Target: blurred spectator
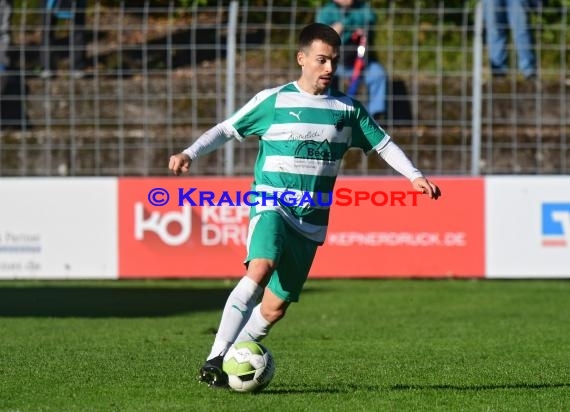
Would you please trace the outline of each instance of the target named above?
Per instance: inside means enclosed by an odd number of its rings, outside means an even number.
[[[55,39],[56,27],[59,20],[68,20],[69,34],[69,64],[70,76],[74,78],[80,78],[84,76],[85,63],[86,59],[85,30],[86,0],[45,0],[44,5],[42,39],[40,57],[42,68],[41,77],[45,79],[54,76],[56,67],[56,59],[52,50]]]
[[[0,0],[0,73],[1,91],[3,91],[5,85],[6,71],[10,68],[9,48],[11,40],[10,29],[10,23],[12,8],[12,0]]]
[[[518,68],[527,79],[536,78],[536,57],[534,49],[534,40],[530,24],[530,13],[538,4],[540,0],[483,0],[484,15],[488,53],[493,76],[504,76],[508,73],[509,55],[507,47],[510,29],[516,49]]]
[[[11,39],[11,34],[12,0],[0,0],[0,130],[5,130],[9,129],[18,130],[25,130],[28,126],[28,120],[25,111],[25,105],[27,89],[24,80],[24,76],[12,67],[10,55]]]
[[[366,36],[367,42],[367,48],[366,64],[362,72],[362,76],[368,90],[368,110],[375,120],[383,120],[386,115],[387,74],[384,68],[370,51],[374,41],[374,29],[377,17],[371,8],[363,2],[356,0],[332,0],[317,10],[316,22],[327,24],[334,28],[341,37],[343,45],[341,51],[341,61],[337,70],[337,76],[345,80],[351,77],[356,59],[360,36]]]

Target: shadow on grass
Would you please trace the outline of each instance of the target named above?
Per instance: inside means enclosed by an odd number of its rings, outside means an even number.
[[[85,317],[89,318],[112,317],[159,317],[199,311],[221,311],[227,297],[232,289],[224,288],[189,288],[179,287],[175,288],[167,287],[89,287],[85,286],[53,287],[25,287],[18,287],[0,288],[0,317]]]
[[[390,390],[399,391],[428,390],[440,390],[463,391],[503,390],[522,389],[538,389],[561,388],[566,388],[570,387],[570,383],[514,383],[510,384],[503,384],[487,385],[483,384],[479,385],[450,385],[446,384],[440,385],[396,385],[389,387]]]
[[[161,317],[194,312],[211,311],[217,311],[221,312],[233,286],[216,288],[200,287],[137,287],[133,286],[123,287],[79,286],[75,285],[65,286],[38,286],[4,287],[0,283],[0,317],[84,317],[89,318],[122,317],[130,318],[141,317]],[[311,287],[305,287],[303,294],[314,292],[319,288]]]
[[[338,388],[322,387],[275,388],[275,389],[268,388],[256,395],[269,394],[288,394],[327,393],[331,394],[340,393],[348,393],[356,391],[378,392],[379,393],[389,391],[478,391],[501,390],[516,390],[566,388],[570,388],[570,383],[513,383],[515,384],[477,385],[395,385],[387,387],[382,385],[365,385],[349,384]]]
[[[346,393],[350,391],[339,388],[338,389],[332,388],[294,388],[288,389],[282,388],[284,389],[266,389],[259,393],[253,394],[256,396],[261,396],[265,394],[311,394],[309,393],[316,394],[321,394],[328,393],[326,394]]]

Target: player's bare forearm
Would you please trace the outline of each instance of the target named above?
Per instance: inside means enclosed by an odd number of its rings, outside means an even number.
[[[192,161],[188,155],[182,152],[171,156],[169,160],[169,169],[173,174],[178,176],[182,173],[188,173],[190,168],[191,163]]]
[[[432,199],[437,200],[441,195],[441,191],[437,185],[424,177],[419,177],[414,179],[412,183],[414,189],[428,195]]]

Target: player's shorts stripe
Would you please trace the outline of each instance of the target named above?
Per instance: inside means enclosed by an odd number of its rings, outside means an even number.
[[[255,216],[251,217],[249,224],[248,232],[247,236],[246,245],[246,250],[248,254],[251,241],[251,237],[254,231],[254,229],[259,219],[259,214]]]

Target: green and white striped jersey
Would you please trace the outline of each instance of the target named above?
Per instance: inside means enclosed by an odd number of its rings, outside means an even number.
[[[234,137],[241,140],[248,136],[255,135],[259,137],[259,152],[255,163],[252,190],[259,193],[266,192],[270,196],[276,193],[295,193],[297,201],[277,202],[270,198],[263,202],[258,198],[258,204],[252,207],[252,216],[267,210],[277,210],[293,228],[308,238],[320,243],[324,242],[327,228],[332,194],[343,156],[349,148],[360,148],[366,152],[384,147],[391,138],[375,123],[361,103],[339,92],[332,91],[324,95],[313,95],[302,91],[295,81],[282,86],[261,91],[239,110],[223,123],[224,129],[231,130]],[[298,201],[311,196],[315,202]]]

